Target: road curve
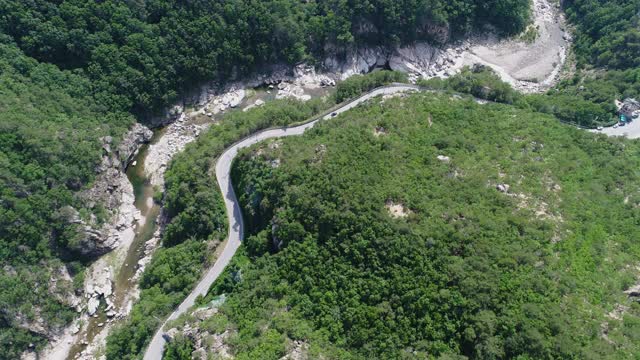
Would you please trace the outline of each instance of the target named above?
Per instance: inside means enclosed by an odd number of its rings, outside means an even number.
[[[230,179],[230,171],[233,160],[241,149],[248,147],[265,140],[273,138],[300,135],[320,121],[332,118],[331,114],[310,121],[299,126],[269,129],[257,132],[243,139],[226,149],[218,159],[216,163],[216,178],[223,195],[229,225],[228,240],[221,254],[188,296],[157,330],[144,355],[144,360],[157,360],[162,358],[163,348],[166,341],[163,337],[163,327],[168,321],[176,319],[194,305],[196,298],[200,295],[205,296],[213,282],[217,279],[228,264],[238,248],[244,235],[244,228],[241,210]],[[370,99],[380,95],[388,95],[400,92],[422,90],[417,86],[402,84],[394,84],[375,89],[348,103],[333,111],[333,113],[338,114],[345,112]]]

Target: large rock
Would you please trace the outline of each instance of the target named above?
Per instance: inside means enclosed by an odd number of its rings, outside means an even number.
[[[128,181],[124,172],[129,163],[133,160],[142,144],[149,142],[153,134],[151,130],[140,124],[135,124],[119,143],[115,144],[110,136],[101,138],[102,143],[103,155],[100,165],[96,167],[97,176],[92,187],[79,193],[85,207],[91,209],[99,205],[111,211],[119,208],[125,198],[132,196],[133,189]],[[81,219],[77,210],[70,207],[66,207],[59,210],[59,215],[67,220],[68,224],[76,227],[78,234],[76,241],[70,245],[72,249],[85,256],[93,257],[101,255],[114,249],[119,244],[113,228],[117,226],[116,221],[120,221],[124,214],[106,224],[99,226],[94,216],[87,219]]]
[[[628,289],[629,290],[624,291],[628,296],[636,298],[640,298],[640,284],[637,284]]]
[[[137,154],[142,144],[149,142],[154,134],[150,129],[143,125],[136,123],[124,137],[117,148],[117,155],[120,161],[119,164],[121,170],[125,170],[128,165]]]
[[[88,315],[93,316],[97,312],[100,302],[98,298],[94,296],[89,299],[87,303],[87,311]]]
[[[119,179],[128,165],[137,154],[142,144],[149,142],[153,134],[151,130],[143,125],[136,123],[125,135],[118,145],[116,149],[112,151],[113,145],[113,139],[109,136],[102,138],[103,146],[103,154],[102,161],[96,169],[97,177],[92,187],[81,194],[82,198],[87,201],[87,205],[91,208],[98,204],[102,204],[105,208],[112,209],[117,208],[120,203]]]
[[[356,74],[364,74],[369,72],[376,67],[381,67],[385,65],[388,59],[388,52],[384,49],[380,47],[376,47],[372,48],[361,48],[350,50],[345,55],[336,55],[328,57],[324,62],[324,65],[327,70],[331,72],[339,73],[342,80]]]
[[[441,50],[438,48],[426,43],[419,43],[414,45],[397,49],[391,56],[389,59],[389,67],[393,70],[407,73],[411,73],[426,77],[438,62],[444,62]]]

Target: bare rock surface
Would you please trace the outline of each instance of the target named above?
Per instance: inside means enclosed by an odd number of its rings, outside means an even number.
[[[122,241],[118,232],[135,221],[135,211],[131,207],[122,205],[133,201],[133,189],[125,174],[126,167],[137,153],[141,145],[151,140],[152,132],[146,127],[136,123],[118,144],[116,150],[112,149],[113,141],[112,137],[105,137],[101,139],[103,143],[103,155],[100,165],[96,168],[97,176],[92,187],[79,194],[89,209],[101,205],[111,213],[111,220],[101,226],[97,222],[95,218],[87,219],[81,219],[78,211],[71,207],[66,207],[60,210],[62,215],[66,217],[69,224],[77,226],[82,235],[74,250],[85,256],[95,257],[106,253],[118,247]]]
[[[533,42],[526,42],[517,38],[501,39],[492,31],[474,35],[463,41],[448,42],[448,30],[444,28],[429,30],[443,41],[421,42],[408,46],[397,48],[390,51],[379,47],[369,48],[356,48],[348,51],[346,55],[329,57],[324,62],[325,71],[338,74],[340,79],[345,79],[355,74],[364,74],[374,69],[387,67],[393,70],[407,73],[412,83],[421,78],[439,77],[444,78],[457,74],[464,66],[480,64],[490,67],[506,82],[522,92],[541,92],[547,90],[557,82],[564,64],[571,37],[564,29],[565,20],[557,4],[552,4],[547,0],[533,0],[532,11],[534,17],[533,26],[537,35]]]
[[[309,345],[305,342],[300,340],[291,341],[291,343],[288,347],[288,350],[286,355],[280,358],[280,360],[305,360],[309,359],[308,350]]]
[[[339,74],[340,79],[344,80],[353,75],[360,74],[364,74],[369,72],[375,68],[384,66],[387,61],[389,51],[381,47],[376,47],[374,48],[358,48],[348,52],[344,57],[331,56],[324,60],[324,66],[328,72]]]
[[[159,138],[158,141],[150,145],[145,163],[145,172],[151,184],[162,189],[164,186],[164,174],[169,163],[173,156],[184,149],[186,145],[196,139],[197,137],[206,126],[189,123],[186,114],[182,113],[175,122],[167,126],[164,130],[164,135]]]
[[[235,334],[235,330],[227,329],[220,333],[212,332],[201,328],[201,324],[219,312],[216,308],[202,308],[195,311],[196,316],[181,326],[172,328],[164,332],[163,337],[169,342],[174,341],[176,337],[181,336],[189,338],[192,342],[195,349],[192,353],[192,359],[205,360],[209,359],[208,355],[212,355],[217,359],[229,359],[233,358],[231,348],[229,344],[229,339]]]

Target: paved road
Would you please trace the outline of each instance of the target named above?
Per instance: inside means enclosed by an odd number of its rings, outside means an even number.
[[[601,133],[605,134],[609,136],[623,136],[632,139],[640,138],[640,118],[639,118],[624,126],[615,128],[613,127],[607,127],[600,131],[596,130],[588,130],[595,133]]]
[[[144,355],[144,360],[156,360],[161,359],[165,340],[162,335],[164,326],[168,321],[176,319],[194,305],[196,297],[200,295],[205,296],[213,282],[217,279],[228,264],[238,248],[244,235],[244,226],[240,207],[230,180],[230,170],[232,162],[239,150],[271,138],[300,135],[320,121],[332,118],[331,114],[294,127],[271,129],[258,132],[236,143],[223,152],[216,164],[216,177],[224,198],[225,206],[229,224],[228,240],[224,249],[212,267],[208,269],[203,277],[192,292],[188,296],[170,316],[156,332]],[[334,111],[338,114],[345,112],[370,99],[380,95],[387,95],[400,92],[421,90],[418,86],[395,84],[376,89],[345,105]]]

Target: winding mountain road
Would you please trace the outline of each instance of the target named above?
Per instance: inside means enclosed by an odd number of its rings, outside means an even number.
[[[245,138],[226,149],[216,162],[216,178],[223,195],[229,224],[229,231],[226,245],[221,254],[188,296],[168,318],[156,332],[144,355],[144,360],[157,360],[162,358],[163,349],[166,341],[163,336],[163,328],[167,322],[176,319],[194,305],[196,298],[200,295],[205,296],[213,282],[218,278],[228,264],[238,248],[244,235],[244,228],[241,210],[230,179],[230,171],[233,160],[241,149],[248,147],[265,140],[273,138],[301,135],[320,121],[331,118],[333,114],[339,114],[347,111],[372,98],[382,95],[389,95],[401,92],[412,91],[421,91],[420,87],[406,84],[393,84],[388,86],[375,89],[348,103],[335,110],[332,114],[317,118],[298,126],[269,129],[260,131]]]

